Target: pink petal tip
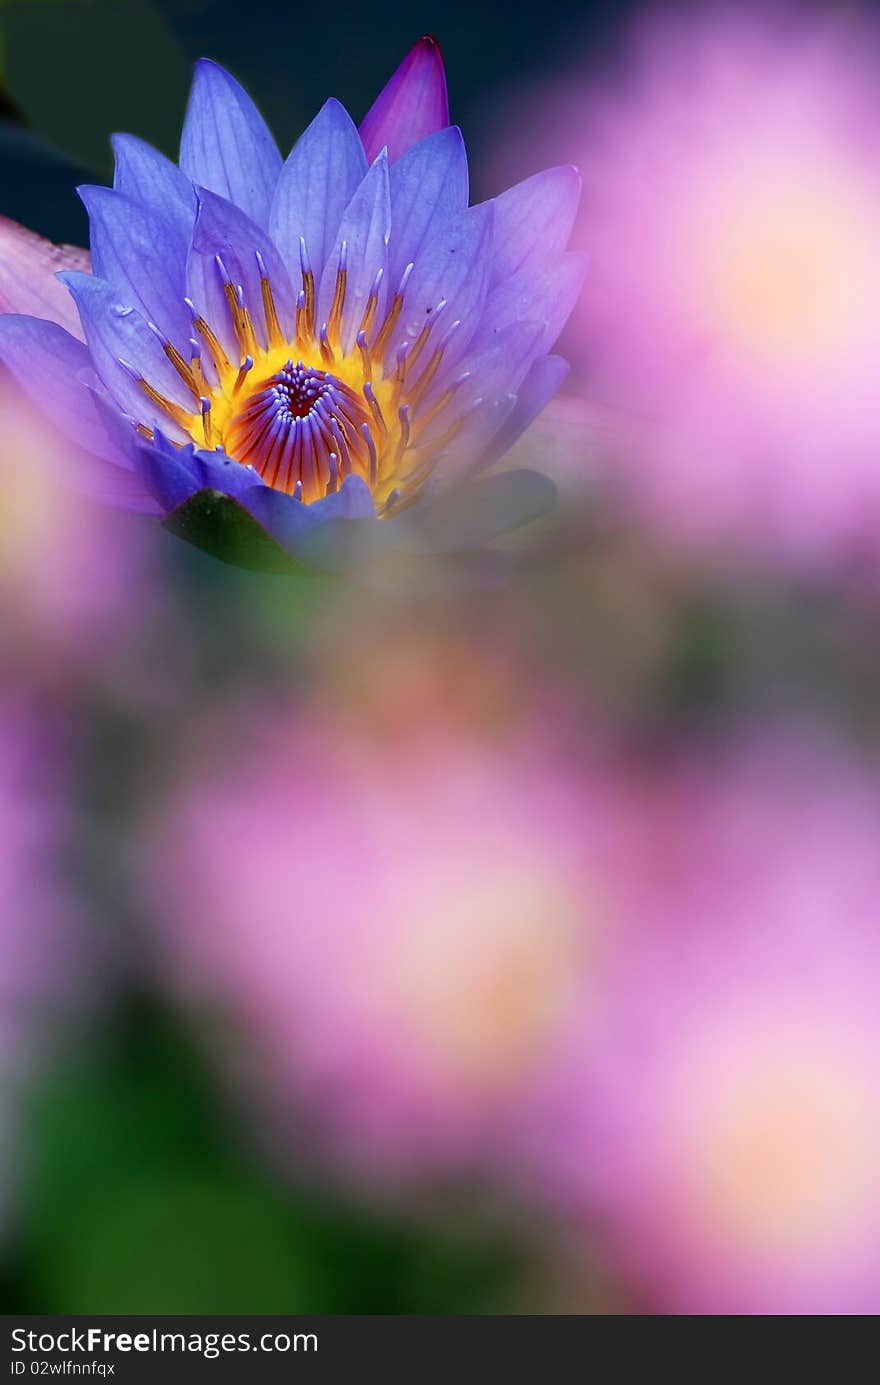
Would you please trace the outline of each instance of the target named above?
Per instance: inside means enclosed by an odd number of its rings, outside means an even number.
[[[423,36],[411,49],[375,101],[360,126],[360,133],[368,159],[373,160],[383,147],[387,147],[389,160],[394,161],[414,144],[426,136],[449,125],[449,106],[445,71],[438,41],[431,36]]]

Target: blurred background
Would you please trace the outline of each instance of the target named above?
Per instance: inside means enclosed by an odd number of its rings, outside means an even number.
[[[479,201],[548,164],[576,162],[585,179],[576,243],[591,256],[587,287],[561,345],[573,368],[561,396],[516,447],[513,461],[550,472],[561,491],[556,513],[500,543],[492,563],[401,562],[358,580],[259,576],[219,564],[140,517],[97,509],[67,490],[59,441],[0,380],[0,1065],[0,1300],[8,1313],[877,1313],[880,1308],[880,16],[870,4],[497,6],[493,0],[335,7],[326,13],[240,0],[0,0],[0,211],[59,242],[86,243],[77,184],[111,179],[110,133],[128,129],[175,156],[193,60],[210,55],[245,82],[286,150],[329,94],[359,117],[418,35],[438,35]]]

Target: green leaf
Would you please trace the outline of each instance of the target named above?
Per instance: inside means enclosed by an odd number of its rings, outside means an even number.
[[[5,1245],[5,1265],[15,1272],[0,1288],[18,1313],[401,1313],[493,1311],[518,1272],[516,1244],[490,1226],[475,1229],[469,1216],[446,1227],[420,1228],[412,1218],[330,1197],[323,1180],[283,1181],[258,1159],[259,1142],[243,1116],[178,1024],[145,1000],[131,997],[80,1045],[69,1051],[28,1100],[14,1200],[19,1249]],[[285,1146],[290,1172],[308,1165],[294,1125],[289,1126]]]
[[[211,488],[197,493],[170,513],[164,521],[164,527],[177,536],[226,563],[264,573],[301,576],[310,570],[289,555],[237,501]]]

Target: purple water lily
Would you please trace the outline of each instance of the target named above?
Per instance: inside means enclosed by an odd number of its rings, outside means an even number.
[[[234,78],[209,60],[198,63],[181,141],[179,167],[133,136],[116,136],[114,186],[80,189],[90,217],[92,271],[61,270],[79,319],[44,284],[51,258],[40,241],[29,295],[6,292],[2,305],[43,314],[0,316],[0,356],[26,390],[91,457],[91,480],[109,500],[159,512],[190,538],[187,517],[244,511],[272,544],[301,559],[327,562],[365,546],[468,548],[534,515],[549,504],[551,484],[530,471],[472,480],[505,452],[560,385],[568,366],[550,351],[575,302],[583,275],[582,259],[565,251],[581,188],[573,167],[547,169],[486,203],[469,207],[467,158],[459,129],[449,126],[445,76],[438,46],[427,37],[414,46],[357,129],[341,104],[329,99],[284,160],[258,110]]]

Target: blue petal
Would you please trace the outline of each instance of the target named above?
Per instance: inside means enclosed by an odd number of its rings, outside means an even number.
[[[338,231],[342,216],[367,171],[367,161],[361,141],[350,117],[338,101],[332,99],[327,102],[296,143],[281,171],[269,219],[270,233],[286,263],[293,266],[299,263],[301,236],[305,241],[317,284]]]
[[[147,143],[131,135],[117,134],[111,137],[115,156],[114,188],[119,192],[162,214],[176,226],[183,242],[187,245],[191,237],[196,211],[196,195],[192,183],[177,166]]]
[[[144,514],[161,514],[161,509],[148,493],[140,476],[139,450],[144,440],[129,419],[104,392],[103,385],[90,386],[89,391],[114,453],[114,465],[95,459],[90,478],[86,478],[86,490],[95,500]]]
[[[254,470],[228,457],[221,451],[208,452],[203,450],[192,450],[191,459],[192,471],[199,484],[199,489],[209,488],[217,490],[233,498],[240,499],[254,489],[267,489]]]
[[[88,349],[56,323],[27,316],[4,314],[0,316],[0,357],[27,395],[65,435],[88,451],[117,465],[124,466],[129,463],[108,433],[95,402],[92,390],[100,385]]]
[[[253,516],[286,548],[290,549],[299,536],[308,529],[335,519],[354,520],[377,517],[370,489],[361,478],[352,476],[346,479],[339,491],[309,505],[305,505],[288,494],[264,485],[255,486],[252,472],[251,477],[251,489],[243,491],[240,497]]]
[[[249,96],[237,81],[217,64],[203,59],[197,64],[182,134],[180,152],[180,168],[195,183],[231,201],[261,226],[266,227],[281,164],[281,157],[268,127]]]
[[[101,379],[121,408],[136,421],[167,430],[175,436],[184,437],[163,411],[151,402],[131,374],[131,370],[137,372],[157,390],[189,411],[193,409],[194,401],[142,315],[135,309],[120,304],[116,291],[105,281],[96,276],[68,272],[60,276],[70,289],[79,310],[94,365]]]
[[[479,467],[481,457],[507,421],[517,405],[517,396],[512,390],[482,400],[464,418],[449,449],[440,455],[436,463],[433,479],[437,490],[460,483],[473,475]]]
[[[429,135],[414,145],[390,168],[390,184],[392,223],[388,268],[391,291],[396,287],[407,264],[416,260],[430,236],[435,236],[454,215],[468,207],[469,183],[467,157],[460,129],[449,127]]]
[[[387,154],[383,151],[377,158],[359,186],[343,215],[338,234],[324,269],[318,295],[318,324],[327,320],[333,300],[342,243],[346,245],[347,263],[347,277],[342,339],[343,352],[347,354],[353,347],[371,289],[379,269],[385,277],[391,216]],[[379,309],[384,299],[385,286],[383,282]]]
[[[516,322],[491,333],[480,333],[478,340],[460,363],[461,373],[468,372],[470,377],[460,388],[455,397],[459,406],[473,399],[495,400],[505,393],[517,390],[523,378],[537,357],[542,354],[541,345],[544,334],[544,327],[542,322]]]
[[[493,210],[490,203],[468,209],[454,218],[429,240],[416,263],[406,291],[403,314],[386,356],[386,361],[393,361],[398,347],[418,335],[428,315],[436,309],[441,300],[446,300],[445,319],[448,324],[460,319],[460,325],[444,355],[445,372],[460,357],[479,324],[487,290],[491,259]]]
[[[339,491],[309,505],[304,505],[290,496],[265,486],[257,487],[241,496],[241,503],[286,551],[316,570],[338,572],[361,563],[374,553],[381,540],[383,522],[378,520],[370,489],[360,477],[349,476]]]
[[[541,323],[518,323],[501,330],[487,346],[483,337],[478,351],[470,353],[461,363],[461,376],[468,375],[457,387],[454,404],[440,413],[425,429],[422,438],[427,445],[448,430],[451,418],[457,415],[462,420],[455,438],[445,454],[446,460],[441,469],[448,476],[466,474],[485,450],[516,404],[516,392],[540,350],[543,328]],[[445,387],[441,383],[427,392],[421,406],[428,410]]]
[[[177,448],[158,430],[153,441],[141,440],[138,445],[136,465],[145,487],[167,514],[201,490],[214,490],[240,501],[253,490],[265,488],[252,468],[241,465],[221,452],[198,451],[191,443]]]
[[[216,491],[236,501],[286,552],[317,569],[337,571],[364,557],[367,547],[372,548],[380,528],[368,486],[358,477],[348,477],[339,491],[311,505],[304,505],[294,497],[264,485],[252,470],[215,453],[196,452],[192,446],[176,449],[158,434],[155,443],[141,443],[138,467],[144,486],[168,514],[204,490]]]
[[[224,279],[218,258],[233,285],[240,286],[258,335],[265,345],[267,340],[262,306],[260,257],[270,282],[281,325],[288,337],[292,334],[295,317],[295,298],[289,275],[275,246],[266,234],[240,210],[224,199],[206,191],[200,193],[199,206],[187,268],[187,291],[201,313],[223,342],[231,358],[237,362],[240,352],[224,287]]]
[[[546,352],[554,345],[580,294],[586,270],[586,259],[582,255],[570,252],[521,270],[493,287],[485,303],[481,332],[495,332],[517,320],[541,320],[544,324],[544,335],[541,349]]]
[[[494,199],[495,227],[493,285],[518,271],[553,262],[566,250],[581,196],[581,174],[571,165],[547,169],[515,185]]]
[[[180,348],[186,342],[190,333],[190,317],[184,303],[187,239],[175,221],[121,193],[105,187],[85,186],[78,190],[89,214],[91,252],[94,273],[108,282],[124,305],[137,308]]]
[[[142,441],[138,447],[137,468],[143,485],[164,513],[168,513],[196,493],[200,488],[194,476],[191,464],[192,448],[173,449],[162,446],[157,436],[155,443]]]

